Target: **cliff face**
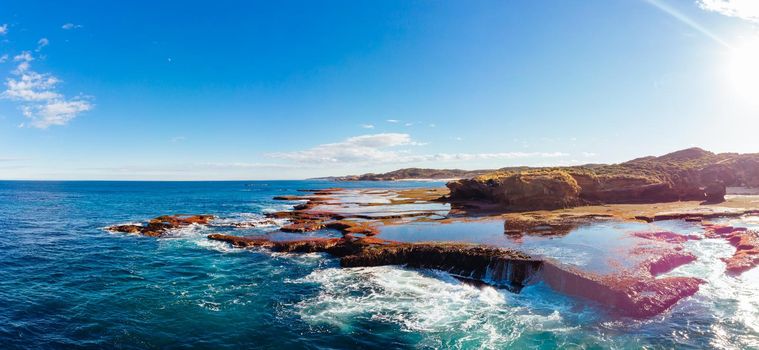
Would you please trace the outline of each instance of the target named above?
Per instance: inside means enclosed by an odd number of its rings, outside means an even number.
[[[649,203],[685,200],[707,200],[713,202],[722,200],[725,186],[736,186],[759,187],[759,154],[739,154],[731,153],[715,154],[695,147],[658,157],[643,157],[620,164],[568,167],[544,168],[510,171],[498,171],[448,183],[451,200],[484,200],[499,204],[505,210],[532,210],[565,208],[588,204],[621,203]]]

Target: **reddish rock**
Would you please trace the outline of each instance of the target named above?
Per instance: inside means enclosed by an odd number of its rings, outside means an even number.
[[[674,277],[656,279],[651,276],[637,276],[633,277],[617,276],[600,276],[573,268],[565,266],[560,266],[552,262],[544,262],[543,266],[542,277],[545,282],[554,289],[560,292],[589,299],[616,310],[620,315],[639,318],[651,317],[665,311],[682,299],[694,295],[699,289],[699,285],[704,282],[698,278]]]
[[[696,256],[690,253],[677,251],[675,252],[665,253],[665,254],[650,260],[646,262],[649,271],[652,276],[655,276],[666,273],[673,270],[678,267],[688,264],[696,260]]]
[[[156,237],[163,236],[166,232],[170,230],[188,226],[193,224],[206,225],[210,223],[210,221],[214,219],[213,215],[165,215],[151,219],[146,225],[118,225],[107,227],[106,229],[112,232],[131,233],[138,233],[145,236]]]
[[[678,234],[673,232],[665,231],[658,231],[654,232],[636,232],[632,235],[637,237],[651,240],[655,240],[670,243],[680,244],[690,240],[700,240],[701,237],[694,235],[686,235]]]
[[[339,220],[341,221],[336,221],[326,224],[327,228],[335,229],[345,234],[362,234],[368,236],[373,236],[379,233],[379,231],[372,223],[368,222],[362,222],[347,220]]]
[[[326,227],[323,222],[319,221],[299,221],[292,223],[285,226],[281,227],[280,231],[287,232],[302,233],[315,231],[323,229]]]
[[[722,259],[726,264],[726,271],[730,274],[735,275],[739,275],[759,265],[759,233],[745,229],[744,227],[736,227],[720,225],[704,224],[707,231],[707,237],[714,238],[721,238],[726,240],[737,249],[731,257]]]

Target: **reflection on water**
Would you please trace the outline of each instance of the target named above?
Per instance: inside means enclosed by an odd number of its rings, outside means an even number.
[[[390,240],[405,242],[444,241],[485,244],[499,247],[516,249],[536,257],[553,259],[561,263],[581,267],[587,271],[603,274],[617,272],[621,269],[633,269],[651,256],[640,252],[651,251],[669,250],[673,247],[666,243],[640,238],[630,234],[635,232],[668,230],[678,233],[691,233],[699,230],[699,225],[682,222],[681,224],[659,223],[650,224],[634,222],[600,221],[578,226],[567,234],[559,235],[525,235],[515,236],[504,233],[504,222],[500,220],[484,220],[480,221],[459,221],[450,223],[418,222],[401,225],[383,226],[379,237]]]

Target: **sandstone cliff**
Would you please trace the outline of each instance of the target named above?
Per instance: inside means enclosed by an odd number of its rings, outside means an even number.
[[[685,200],[721,201],[725,193],[725,186],[759,187],[759,154],[746,154],[728,153],[716,154],[697,148],[690,148],[658,157],[647,157],[635,159],[621,164],[546,168],[533,168],[518,170],[501,170],[467,179],[449,182],[450,200],[455,201],[477,200],[495,203],[505,210],[531,210],[564,208],[590,204],[633,203],[649,203]]]

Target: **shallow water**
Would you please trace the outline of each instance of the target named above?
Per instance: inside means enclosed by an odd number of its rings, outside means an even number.
[[[672,248],[666,243],[644,239],[633,236],[633,232],[656,231],[664,230],[661,225],[631,222],[602,221],[581,225],[566,234],[536,235],[512,235],[504,234],[504,220],[480,220],[478,221],[460,221],[448,223],[426,222],[415,222],[402,225],[383,226],[379,237],[393,241],[408,242],[442,241],[483,244],[527,252],[534,257],[544,259],[552,259],[563,264],[579,267],[586,271],[602,274],[616,273],[623,269],[630,270],[635,268],[650,256],[643,254],[631,254],[629,250],[636,249]],[[667,228],[677,232],[682,232],[684,228],[678,230]],[[690,228],[696,229],[694,224],[688,224]]]
[[[275,195],[298,194],[297,189],[341,186],[412,187],[441,185],[433,183],[333,183],[313,181],[285,181],[277,182],[186,182],[182,183],[100,182],[0,182],[0,343],[4,349],[27,348],[177,348],[191,346],[207,348],[237,348],[241,347],[311,349],[374,348],[621,348],[755,348],[759,347],[759,271],[753,269],[739,278],[724,276],[724,265],[718,258],[732,254],[732,247],[722,240],[690,241],[684,245],[701,260],[674,270],[670,275],[698,276],[710,282],[698,294],[679,303],[669,312],[649,320],[616,319],[591,302],[564,296],[541,284],[527,286],[519,295],[488,287],[478,288],[462,283],[442,272],[391,267],[339,269],[337,260],[321,254],[276,254],[261,250],[240,250],[204,238],[208,233],[261,234],[276,230],[276,226],[246,229],[189,227],[174,233],[174,238],[159,239],[107,233],[101,227],[116,223],[134,222],[167,213],[211,213],[231,222],[260,220],[264,211],[287,209],[290,203],[270,200]],[[677,223],[662,223],[681,231],[695,230]],[[596,227],[597,233],[610,232],[608,227]]]

